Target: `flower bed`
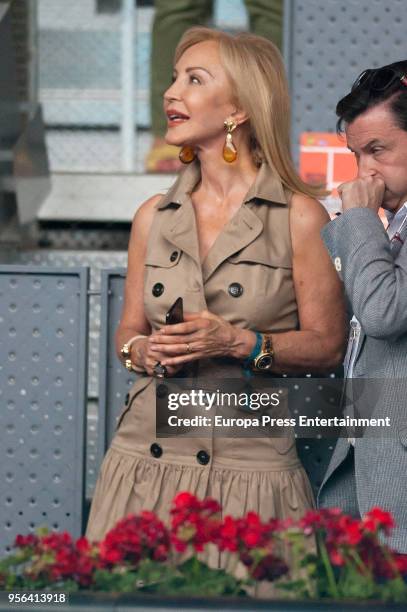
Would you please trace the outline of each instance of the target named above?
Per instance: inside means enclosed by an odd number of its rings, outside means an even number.
[[[244,518],[222,517],[219,503],[211,499],[200,500],[186,492],[174,497],[170,521],[169,528],[151,512],[126,517],[117,523],[101,542],[92,543],[83,537],[75,541],[68,533],[40,533],[17,536],[14,553],[0,562],[0,590],[43,589],[60,590],[72,593],[86,591],[124,593],[145,593],[169,597],[241,597],[242,604],[258,582],[272,582],[279,597],[290,599],[289,608],[295,609],[292,598],[310,602],[318,600],[363,600],[407,603],[407,558],[394,552],[379,539],[389,533],[394,524],[390,513],[374,508],[359,521],[336,509],[309,511],[299,522],[273,520],[263,522],[255,512],[248,512]],[[234,558],[234,568],[229,571],[211,568],[196,555],[206,551],[209,545]],[[237,566],[245,572],[236,573]],[[314,540],[318,548],[311,546]]]

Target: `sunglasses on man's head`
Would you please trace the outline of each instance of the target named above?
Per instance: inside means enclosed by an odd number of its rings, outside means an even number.
[[[352,91],[361,86],[369,83],[370,90],[379,92],[384,91],[393,85],[395,82],[400,81],[405,86],[407,86],[407,73],[401,73],[401,72],[391,68],[381,68],[377,69],[368,69],[363,71],[358,77],[353,84],[351,90]]]

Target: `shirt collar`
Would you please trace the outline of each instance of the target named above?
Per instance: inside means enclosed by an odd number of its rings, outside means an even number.
[[[264,201],[282,204],[287,204],[287,197],[282,183],[276,171],[271,168],[265,161],[260,167],[254,182],[250,188],[244,199],[245,203],[250,201],[259,199]],[[198,161],[195,161],[182,170],[175,183],[160,201],[158,207],[159,211],[174,205],[181,206],[190,195],[200,179],[200,165]]]
[[[389,224],[396,220],[400,220],[400,222],[402,221],[407,214],[407,203],[406,201],[396,213],[386,210],[384,211],[388,222]]]

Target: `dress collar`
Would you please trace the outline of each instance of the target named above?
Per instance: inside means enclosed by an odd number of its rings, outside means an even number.
[[[259,169],[254,182],[248,191],[244,199],[244,203],[251,201],[261,200],[272,203],[287,204],[287,197],[282,184],[281,180],[275,171],[264,161]],[[195,161],[182,170],[174,184],[160,201],[158,207],[159,211],[174,205],[181,206],[190,195],[200,179],[200,165],[198,161]]]

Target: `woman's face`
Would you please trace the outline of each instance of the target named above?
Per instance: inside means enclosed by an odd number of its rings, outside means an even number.
[[[167,117],[167,126],[166,141],[171,144],[181,146],[186,144],[191,145],[207,145],[218,140],[224,140],[225,132],[223,122],[237,110],[231,99],[231,89],[225,72],[220,62],[218,44],[214,41],[206,41],[194,45],[185,51],[175,66],[172,84],[164,95],[164,111]]]

